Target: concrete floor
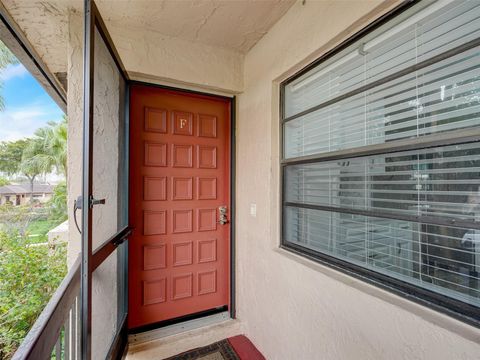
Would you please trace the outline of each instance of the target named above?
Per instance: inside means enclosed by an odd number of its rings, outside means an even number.
[[[243,327],[239,320],[228,319],[219,323],[187,331],[177,334],[134,344],[129,344],[126,360],[160,360],[195,348],[200,347],[237,335],[243,334]]]

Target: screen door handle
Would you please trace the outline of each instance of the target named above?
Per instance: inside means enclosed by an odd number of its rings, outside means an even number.
[[[106,199],[105,198],[101,199],[96,199],[92,196],[90,196],[89,204],[90,208],[93,208],[93,206],[98,205],[102,205],[106,203]]]

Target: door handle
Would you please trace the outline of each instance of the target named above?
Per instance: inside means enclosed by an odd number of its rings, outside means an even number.
[[[82,234],[82,232],[78,224],[77,219],[77,215],[76,217],[77,210],[81,210],[83,207],[83,198],[82,196],[78,196],[76,200],[74,200],[74,209],[73,216],[76,227],[79,233]],[[90,196],[89,201],[89,207],[93,209],[93,206],[102,204],[102,205],[106,203],[106,199],[96,199],[92,196]]]
[[[228,223],[227,214],[227,206],[223,205],[218,208],[219,212],[219,219],[218,223],[221,225],[224,225]]]

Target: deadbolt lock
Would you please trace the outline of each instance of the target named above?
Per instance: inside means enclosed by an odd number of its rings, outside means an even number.
[[[219,209],[219,219],[218,223],[222,225],[224,225],[228,223],[227,214],[227,206],[221,206],[217,209]]]

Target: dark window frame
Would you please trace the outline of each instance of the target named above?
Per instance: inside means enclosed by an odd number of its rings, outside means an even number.
[[[285,173],[287,165],[300,164],[351,157],[362,157],[379,153],[385,153],[397,151],[429,148],[438,146],[474,142],[480,141],[480,129],[460,130],[437,139],[424,142],[420,139],[413,141],[397,141],[398,146],[387,144],[372,145],[363,147],[353,155],[349,149],[316,155],[285,159],[284,146],[284,123],[300,116],[303,112],[289,117],[285,117],[285,87],[290,83],[327,60],[333,57],[376,29],[395,18],[419,2],[412,0],[408,0],[393,9],[375,20],[340,44],[280,83],[279,135],[280,157],[279,167],[280,187],[280,248],[311,260],[400,296],[406,299],[442,313],[480,329],[480,307],[461,301],[381,273],[328,254],[319,252],[288,241],[285,237],[286,232],[284,219],[285,207],[289,205],[284,198],[285,190]],[[326,211],[345,212],[340,209],[324,207]],[[315,110],[315,106],[304,111],[311,112]],[[417,222],[424,220],[419,218]]]

